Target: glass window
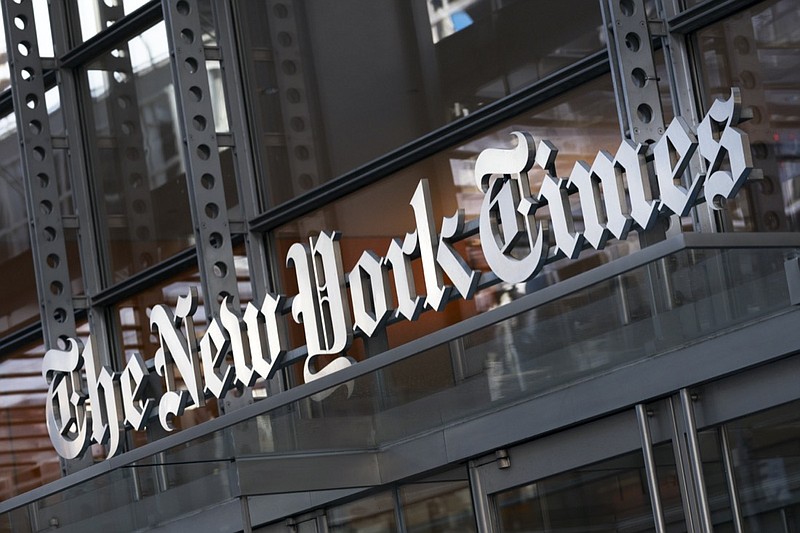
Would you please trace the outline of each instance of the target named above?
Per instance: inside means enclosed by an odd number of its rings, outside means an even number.
[[[105,268],[109,271],[108,285],[120,281],[193,245],[194,237],[187,193],[185,172],[181,152],[173,86],[164,24],[160,23],[142,34],[120,45],[91,63],[85,70],[91,98],[91,123],[95,126],[88,143],[93,146],[92,171],[102,235],[108,249]]]
[[[600,149],[615,151],[620,142],[619,129],[610,77],[604,76],[514,118],[491,130],[441,152],[277,229],[274,242],[279,264],[284,266],[288,247],[297,242],[308,243],[308,238],[324,230],[336,230],[343,234],[340,242],[344,269],[349,272],[365,250],[372,250],[380,256],[385,254],[392,239],[401,237],[415,229],[414,213],[409,203],[420,179],[427,178],[430,182],[434,219],[439,232],[442,218],[463,209],[468,220],[478,216],[483,196],[474,183],[474,161],[482,149],[509,147],[514,143],[511,131],[529,130],[536,140],[549,139],[559,148],[557,168],[561,175],[568,173],[579,159],[592,162]],[[455,299],[441,313],[429,313],[417,322],[402,321],[388,328],[389,345],[393,347],[508,302],[557,280],[562,280],[638,248],[634,235],[627,241],[609,244],[603,252],[584,252],[579,261],[565,260],[554,263],[527,285],[498,285],[479,292],[473,300]],[[488,270],[477,237],[457,243],[456,248],[473,269]],[[281,290],[289,296],[297,293],[295,270],[281,266]],[[413,266],[416,286],[420,295],[425,293],[420,261],[415,259]],[[305,343],[301,327],[289,320],[294,347]],[[535,194],[541,185],[543,174],[531,172],[531,189]],[[358,359],[362,355],[361,346],[357,342],[348,354]],[[573,213],[579,216],[577,195],[572,195]],[[537,216],[547,217],[547,208],[543,207]]]
[[[739,502],[746,530],[751,531],[766,531],[787,533],[800,530],[800,414],[800,402],[797,401],[726,424]]]
[[[742,231],[797,231],[800,227],[800,131],[797,120],[800,110],[800,13],[796,0],[771,0],[757,5],[698,32],[696,37],[702,88],[706,93],[702,100],[710,105],[714,97],[727,98],[732,85],[741,89],[744,106],[752,108],[753,119],[740,126],[750,137],[754,166],[763,171],[763,179],[749,179],[744,192],[729,202],[733,228]]]
[[[386,0],[367,2],[350,0],[334,2],[243,2],[237,4],[251,94],[262,155],[261,165],[270,206],[286,201],[441,126],[458,119],[604,47],[600,6],[577,0],[546,2],[475,0]],[[560,28],[558,32],[536,32],[543,25]]]
[[[14,114],[0,118],[0,276],[7,280],[12,278],[14,283],[5,283],[3,287],[3,296],[0,300],[0,337],[22,326],[35,322],[39,317],[39,308],[31,247],[23,179],[21,166],[19,145]]]
[[[2,13],[0,13],[0,92],[10,88],[10,73],[7,54],[6,45],[5,32]]]
[[[421,533],[447,533],[451,532],[468,533],[477,531],[473,509],[469,483],[465,480],[461,481],[430,483],[417,483],[400,486],[400,497],[405,527],[408,532]]]
[[[395,533],[399,530],[396,523],[393,491],[387,491],[336,507],[331,508],[326,511],[328,523],[328,530],[332,533],[370,533],[379,531],[383,533]]]
[[[528,533],[558,531],[617,531],[642,532],[655,530],[641,452],[635,452],[561,474],[527,485],[497,494],[495,498],[500,532],[523,532]]]

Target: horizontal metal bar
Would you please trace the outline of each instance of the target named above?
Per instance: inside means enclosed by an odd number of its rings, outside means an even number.
[[[667,32],[684,34],[694,32],[755,4],[761,0],[714,0],[697,5],[675,16],[667,21]]]
[[[103,31],[88,39],[60,57],[60,67],[65,68],[76,68],[82,66],[106,52],[116,47],[121,42],[131,39],[157,23],[163,19],[162,8],[160,0],[152,0]]]
[[[106,289],[91,297],[91,305],[96,306],[110,305],[139,292],[143,291],[164,280],[197,265],[197,258],[196,251],[193,246],[178,253],[164,261]]]
[[[554,74],[546,77],[527,88],[488,105],[470,114],[469,119],[456,121],[423,136],[410,143],[322,185],[307,193],[289,201],[271,208],[249,221],[250,231],[268,231],[319,208],[327,203],[342,197],[412,164],[479,133],[536,105],[608,72],[610,67],[607,53],[604,49]]]

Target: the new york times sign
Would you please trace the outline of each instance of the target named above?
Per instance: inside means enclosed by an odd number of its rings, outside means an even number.
[[[537,142],[528,132],[514,132],[516,148],[488,149],[479,154],[475,164],[475,184],[484,194],[479,221],[480,244],[490,269],[501,280],[511,283],[526,282],[542,270],[552,241],[558,254],[575,259],[586,245],[601,250],[609,238],[624,239],[632,229],[651,229],[659,216],[685,215],[703,199],[716,209],[722,199],[735,197],[752,169],[748,136],[735,127],[740,121],[741,103],[738,89],[733,89],[729,100],[717,100],[694,132],[681,117],[675,118],[653,148],[654,164],[650,169],[645,160],[646,147],[624,139],[614,154],[601,150],[591,165],[579,160],[566,178],[555,172],[556,147],[547,139]],[[120,374],[100,364],[90,339],[86,346],[71,338],[66,350],[50,349],[43,358],[43,373],[49,384],[46,412],[48,431],[56,451],[66,459],[81,456],[92,443],[108,444],[109,456],[121,451],[121,433],[127,428],[144,430],[155,411],[163,428],[172,430],[171,420],[190,405],[203,406],[207,397],[223,398],[233,387],[249,387],[259,379],[272,379],[288,349],[281,325],[285,295],[269,294],[260,305],[249,303],[242,314],[224,300],[219,319],[212,320],[201,340],[196,335],[192,320],[198,304],[195,292],[181,297],[174,310],[160,304],[152,310],[149,325],[161,344],[152,361],[166,391],[160,398],[147,398],[144,393],[147,369],[141,354],[134,355]],[[349,273],[343,271],[337,232],[323,232],[306,243],[294,243],[287,253],[286,264],[295,270],[299,291],[291,303],[291,318],[304,327],[307,349],[303,372],[306,383],[354,364],[345,354],[357,330],[370,337],[392,317],[416,320],[424,307],[441,311],[455,290],[462,298],[472,298],[482,273],[472,270],[452,246],[464,229],[463,211],[443,219],[437,232],[427,180],[421,180],[409,203],[416,219],[416,230],[392,241],[382,257],[367,249]],[[692,158],[701,158],[706,172],[692,176],[688,189],[679,184]],[[419,296],[411,267],[412,256],[422,262],[425,296]],[[577,193],[585,229],[576,232],[569,197]],[[528,172],[536,166],[546,172],[538,192],[531,192]],[[537,216],[538,208],[547,204],[550,217]],[[393,276],[395,293],[390,294],[389,275]],[[325,355],[330,362],[321,366],[319,357]],[[177,374],[185,385],[177,386]]]

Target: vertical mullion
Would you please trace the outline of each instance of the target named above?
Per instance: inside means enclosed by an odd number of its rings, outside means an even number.
[[[162,3],[170,51],[177,106],[183,142],[186,175],[205,302],[209,317],[218,318],[222,298],[228,296],[234,308],[238,309],[239,301],[228,216],[212,108],[198,4],[195,0],[164,0]]]
[[[700,530],[704,533],[711,533],[713,529],[705,483],[697,429],[692,401],[693,401],[688,389],[680,389],[679,395],[685,423],[685,431],[687,439],[689,465],[693,477],[700,521]]]

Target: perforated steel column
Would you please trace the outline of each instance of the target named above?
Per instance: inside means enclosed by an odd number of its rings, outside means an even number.
[[[151,266],[158,260],[154,242],[156,232],[151,191],[147,183],[149,174],[146,161],[138,96],[127,42],[120,42],[116,48],[102,58],[102,66],[108,73],[108,108],[109,132],[116,147],[119,159],[117,169],[122,186],[127,230],[130,240],[132,262],[138,271]],[[100,1],[98,5],[101,26],[110,27],[124,17],[123,3],[108,3]]]
[[[88,310],[88,321],[96,353],[102,364],[116,369],[120,368],[118,356],[120,352],[114,344],[113,321],[108,320],[110,309],[92,307],[92,297],[103,289],[102,258],[107,255],[103,250],[104,242],[98,236],[93,200],[90,190],[88,166],[85,147],[87,126],[79,110],[80,93],[76,81],[76,71],[63,68],[59,72],[58,87],[65,130],[64,147],[68,154],[71,195],[75,210],[78,227],[78,244],[80,248],[81,269]],[[68,0],[50,1],[50,17],[54,48],[58,58],[70,51],[71,43],[79,40],[73,32],[77,32],[78,6]],[[91,454],[86,454],[79,464],[69,461],[68,471],[90,466],[93,462]]]
[[[238,309],[239,301],[232,250],[230,229],[222,179],[219,151],[213,116],[198,5],[196,0],[165,0],[162,2],[171,54],[173,74],[184,149],[191,209],[195,227],[196,244],[207,309],[217,318],[223,296],[231,296],[234,304]]]
[[[46,104],[42,62],[38,48],[32,0],[5,0],[2,4],[6,36],[13,99],[20,142],[33,257],[46,348],[56,347],[59,339],[76,336],[72,295],[53,154],[53,146]]]
[[[655,61],[644,0],[605,0],[604,16],[609,32],[609,51],[612,62],[612,72],[622,118],[627,131],[623,131],[624,136],[642,143],[648,143],[658,140],[664,131],[664,122],[662,108],[658,90]]]

